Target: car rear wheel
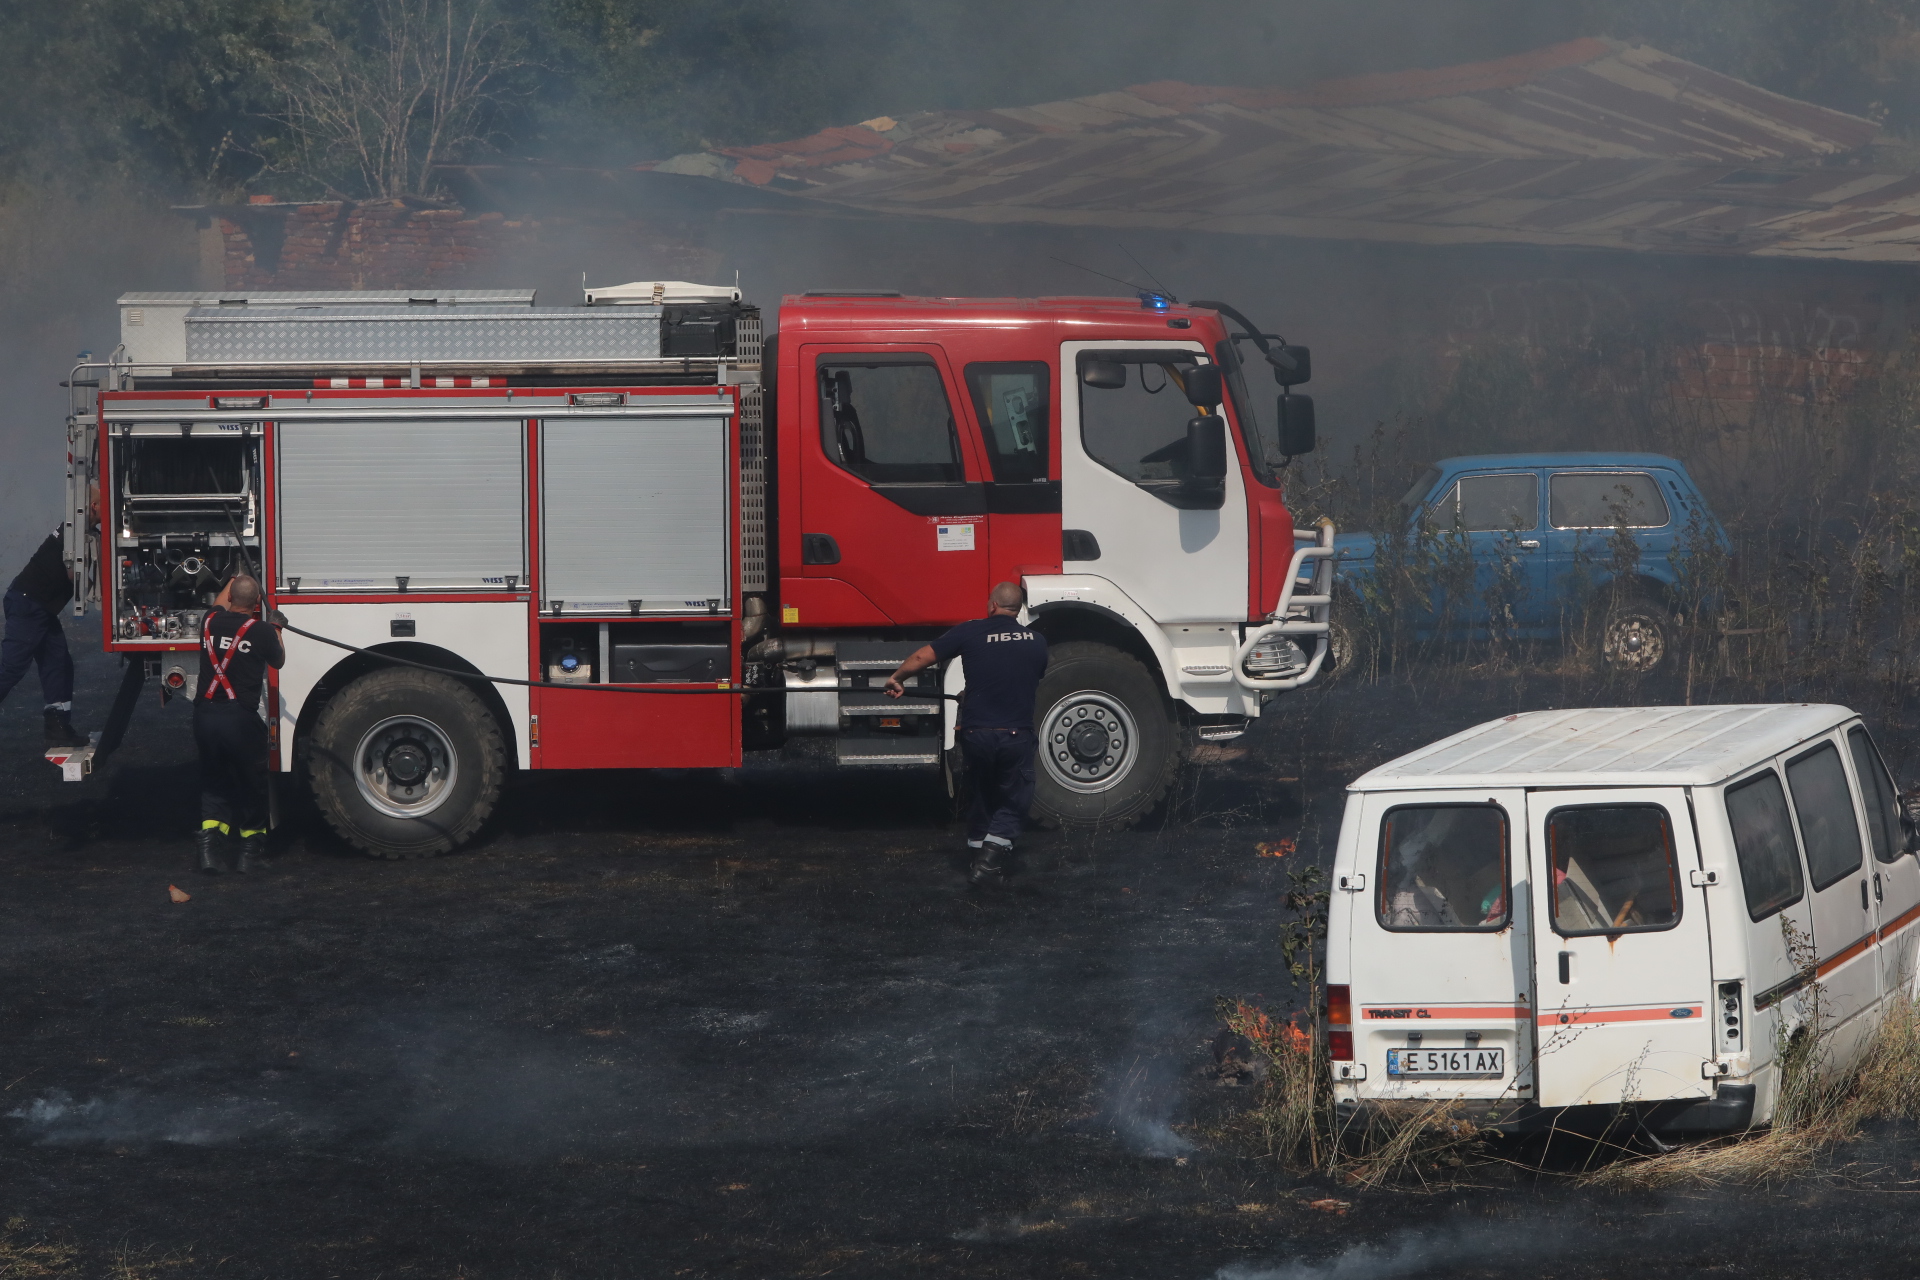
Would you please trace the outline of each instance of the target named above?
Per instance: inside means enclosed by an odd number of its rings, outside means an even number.
[[[1606,615],[1602,638],[1603,660],[1615,671],[1640,675],[1650,674],[1660,668],[1671,650],[1674,637],[1671,615],[1657,604],[1643,597],[1635,597],[1613,606]]]
[[[332,828],[347,842],[377,857],[395,859],[430,857],[458,848],[477,832],[496,805],[506,774],[506,746],[497,722],[474,692],[448,675],[391,667],[365,675],[345,687],[323,708],[313,730],[309,767],[313,797]]]
[[[1052,647],[1050,664],[1039,686],[1036,710],[1038,752],[1034,817],[1045,826],[1073,829],[1129,827],[1153,811],[1171,786],[1181,764],[1180,736],[1175,715],[1153,677],[1138,660],[1102,643],[1070,640]]]

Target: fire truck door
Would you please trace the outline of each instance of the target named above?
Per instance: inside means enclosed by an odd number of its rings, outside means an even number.
[[[938,348],[843,351],[807,346],[800,358],[814,385],[802,394],[801,535],[804,579],[836,579],[859,591],[895,624],[947,624],[982,615],[990,585],[984,485],[957,428],[955,387]],[[802,624],[860,620],[809,616],[802,607]]]
[[[1064,572],[1097,575],[1112,582],[1162,624],[1243,619],[1248,611],[1249,536],[1245,492],[1233,445],[1220,505],[1192,501],[1183,481],[1188,422],[1197,414],[1178,386],[1180,369],[1210,362],[1197,342],[1156,345],[1110,342],[1070,342],[1062,345],[1062,522],[1069,555]]]

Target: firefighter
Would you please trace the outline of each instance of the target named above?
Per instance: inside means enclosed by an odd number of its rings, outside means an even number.
[[[5,634],[0,643],[0,699],[4,699],[32,665],[36,666],[43,696],[45,744],[49,747],[81,747],[89,741],[88,735],[75,729],[70,720],[74,682],[74,666],[58,614],[73,596],[73,580],[62,556],[62,535],[58,529],[44,540],[11,583],[4,596]]]
[[[986,618],[962,623],[908,657],[887,680],[886,691],[894,699],[904,695],[903,677],[956,657],[963,658],[966,684],[957,736],[974,793],[969,817],[968,846],[974,852],[968,879],[975,885],[1008,879],[1014,842],[1034,798],[1036,738],[1033,716],[1038,685],[1048,665],[1048,643],[1039,632],[1018,622],[1025,595],[1020,585],[1003,581],[991,590]]]
[[[201,824],[197,843],[198,869],[207,874],[221,873],[219,852],[237,832],[239,838],[233,870],[244,874],[265,848],[268,734],[259,709],[267,667],[282,667],[286,653],[275,624],[285,621],[276,611],[265,621],[253,616],[262,600],[258,581],[239,573],[223,587],[203,624],[198,683],[194,704],[193,730],[201,767]]]

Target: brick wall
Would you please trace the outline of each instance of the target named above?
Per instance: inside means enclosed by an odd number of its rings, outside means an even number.
[[[285,204],[264,202],[225,209],[212,215],[209,230],[220,236],[221,287],[292,290],[338,290],[399,288],[458,283],[478,266],[528,252],[539,239],[541,223],[492,213],[469,217],[463,210],[391,199],[386,201]]]

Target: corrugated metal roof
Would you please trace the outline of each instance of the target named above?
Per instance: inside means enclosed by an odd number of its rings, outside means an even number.
[[[824,131],[800,140],[681,156],[649,167],[658,172],[702,175],[872,211],[983,222],[1143,228],[1443,244],[1497,243],[1920,262],[1920,176],[1855,164],[1877,130],[1873,122],[1767,91],[1644,46],[1588,38],[1488,63],[1330,81],[1301,90],[1226,88],[1163,82],[1066,101],[992,111],[942,111]]]
[[[1521,786],[1712,785],[1855,717],[1849,708],[1832,704],[1754,705],[1570,709],[1519,714],[1476,726],[1373,769],[1350,785],[1355,791]]]

